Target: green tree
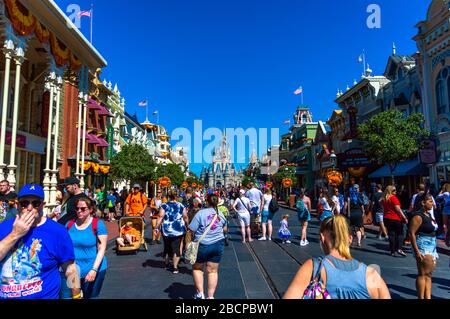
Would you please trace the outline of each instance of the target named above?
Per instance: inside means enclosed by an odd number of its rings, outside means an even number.
[[[181,186],[181,185],[184,180],[185,176],[182,170],[180,165],[176,164],[167,164],[166,166],[160,165],[158,165],[157,174],[157,178],[163,177],[166,176],[170,178],[172,185],[179,186],[177,187]]]
[[[148,152],[143,146],[134,144],[132,144],[123,146],[121,151],[112,158],[111,165],[110,175],[113,181],[123,182],[130,181],[142,182],[143,183],[155,177],[155,171],[156,163]]]
[[[255,183],[255,179],[254,178],[249,176],[245,176],[242,181],[242,185],[246,187],[248,187],[248,186],[251,182],[254,183]]]
[[[376,159],[389,166],[393,183],[395,183],[393,173],[400,161],[406,160],[410,159],[418,154],[419,150],[420,141],[431,134],[423,128],[424,119],[423,114],[415,113],[405,118],[401,112],[397,110],[388,110],[374,116],[364,124],[359,125],[358,130],[359,137],[363,144],[363,148],[370,158]]]

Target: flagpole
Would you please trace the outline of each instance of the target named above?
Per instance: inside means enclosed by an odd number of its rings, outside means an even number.
[[[90,37],[90,41],[92,45],[93,43],[93,15],[94,9],[93,11],[94,6],[95,5],[91,4],[91,24]]]
[[[365,50],[363,50],[363,76],[365,76],[366,72],[366,61]]]
[[[148,104],[148,98],[146,98],[146,122],[148,122],[148,106],[149,102]]]

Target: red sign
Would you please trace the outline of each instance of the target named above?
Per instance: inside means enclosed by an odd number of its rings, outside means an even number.
[[[16,137],[16,147],[21,148],[26,148],[26,136],[21,135],[17,134]],[[10,132],[6,132],[6,145],[11,145],[12,135],[12,133]]]

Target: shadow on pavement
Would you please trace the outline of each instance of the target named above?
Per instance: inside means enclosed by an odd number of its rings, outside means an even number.
[[[196,290],[193,284],[191,285],[187,285],[179,283],[172,283],[168,288],[163,291],[167,293],[168,293],[168,297],[171,299],[193,299],[193,297],[196,292]]]
[[[142,267],[147,268],[145,267],[158,268],[165,268],[164,261],[162,260],[146,260],[142,265]]]

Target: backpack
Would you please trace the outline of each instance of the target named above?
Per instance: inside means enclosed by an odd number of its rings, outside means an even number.
[[[91,228],[93,233],[95,237],[97,237],[98,231],[98,223],[99,219],[94,217],[91,224]],[[74,220],[70,220],[66,227],[66,228],[68,232],[75,223],[76,221],[76,219],[72,219]]]
[[[300,200],[297,200],[296,205],[297,213],[302,214],[306,211],[306,208],[304,203],[302,199],[298,199]]]
[[[362,204],[361,201],[359,192],[352,187],[351,187],[349,191],[350,203],[352,209],[357,209]]]
[[[279,206],[277,201],[275,197],[273,195],[271,202],[269,204],[269,212],[273,214],[277,212],[279,210]]]
[[[113,208],[114,206],[112,200],[109,200],[107,206],[109,208]]]
[[[365,206],[369,205],[369,200],[368,196],[364,193],[363,192],[361,196],[362,202],[362,204]]]

